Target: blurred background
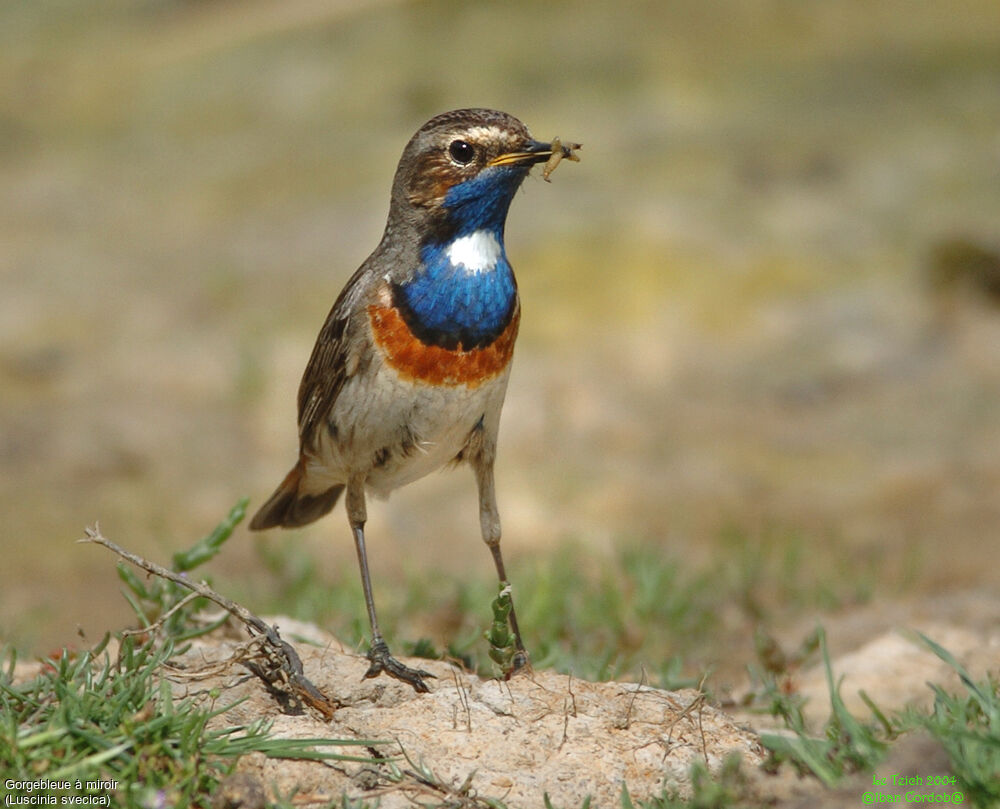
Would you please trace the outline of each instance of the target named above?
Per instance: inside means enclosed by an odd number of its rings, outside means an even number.
[[[719,604],[736,639],[765,612],[775,624],[869,604],[996,590],[1000,509],[1000,5],[993,0],[913,3],[909,0],[687,0],[683,2],[417,2],[306,0],[9,0],[0,5],[0,360],[0,639],[37,651],[72,641],[79,626],[93,639],[132,620],[105,550],[73,543],[96,520],[110,539],[161,562],[210,529],[242,494],[258,506],[296,459],[296,388],[316,334],[341,286],[381,237],[395,163],[410,134],[437,112],[466,105],[501,108],[524,120],[536,137],[583,141],[582,163],[561,165],[550,185],[531,177],[511,209],[506,246],[523,294],[522,330],[501,431],[498,485],[506,551],[515,576],[545,564],[599,569],[625,546],[675,559],[682,569],[738,579],[754,564],[771,565],[752,601]],[[472,475],[461,470],[432,476],[370,507],[370,552],[381,598],[406,577],[490,582],[493,567],[479,539]],[[303,531],[251,537],[242,525],[211,568],[257,609],[273,573],[261,557],[304,553],[323,581],[356,576],[344,512],[335,515]],[[450,620],[417,612],[406,631],[447,641]],[[706,638],[694,655],[711,664],[727,652]]]

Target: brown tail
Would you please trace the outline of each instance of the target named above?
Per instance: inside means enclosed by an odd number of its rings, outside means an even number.
[[[278,488],[257,512],[249,524],[251,530],[263,530],[279,526],[288,528],[301,527],[318,519],[326,514],[334,507],[345,486],[338,484],[323,492],[316,494],[300,494],[299,489],[304,472],[301,460],[288,474]]]

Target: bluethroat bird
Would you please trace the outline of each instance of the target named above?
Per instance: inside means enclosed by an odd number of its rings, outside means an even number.
[[[405,147],[393,181],[388,219],[380,244],[344,286],[319,334],[298,391],[300,459],[250,523],[251,530],[304,526],[329,512],[346,489],[346,510],[355,543],[372,636],[366,678],[385,673],[425,693],[427,672],[403,665],[392,656],[379,628],[368,568],[365,534],[367,490],[379,498],[451,462],[469,462],[477,480],[482,537],[492,554],[499,580],[506,585],[507,577],[500,548],[501,530],[494,488],[494,463],[499,422],[520,315],[517,285],[503,245],[505,221],[513,197],[534,164],[545,162],[545,179],[563,157],[575,160],[577,144],[535,141],[521,122],[506,113],[486,109],[461,109],[437,115],[418,130]],[[513,671],[528,664],[512,603],[508,618],[514,641]]]

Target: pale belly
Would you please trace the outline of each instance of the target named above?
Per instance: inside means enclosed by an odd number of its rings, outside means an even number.
[[[451,462],[466,446],[472,433],[481,423],[488,429],[495,429],[507,386],[509,370],[477,386],[441,386],[401,379],[383,366],[373,380],[354,379],[347,382],[332,410],[328,422],[334,429],[320,431],[316,452],[307,459],[308,488],[319,491],[347,481],[355,475],[364,474],[367,488],[376,496],[385,497],[393,490],[416,480]]]

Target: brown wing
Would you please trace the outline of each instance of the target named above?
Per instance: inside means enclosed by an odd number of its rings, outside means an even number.
[[[318,430],[324,429],[324,419],[338,396],[349,373],[347,358],[349,354],[347,340],[349,317],[349,310],[343,292],[335,304],[318,336],[301,382],[298,397],[300,445],[300,459],[279,486],[254,516],[250,524],[251,530],[262,530],[275,527],[301,527],[321,517],[332,509],[344,487],[337,484],[324,491],[300,491],[306,474],[306,465],[302,456],[314,446]]]
[[[301,382],[298,393],[299,435],[303,447],[312,445],[315,431],[329,411],[343,386],[346,376],[346,350],[344,339],[349,316],[339,316],[335,305],[318,336]]]
[[[299,387],[298,402],[300,445],[304,448],[313,446],[315,436],[340,393],[347,378],[357,372],[359,355],[364,349],[359,319],[365,311],[365,300],[373,293],[370,284],[371,271],[370,266],[374,254],[355,273],[347,283],[334,304],[318,336]]]

